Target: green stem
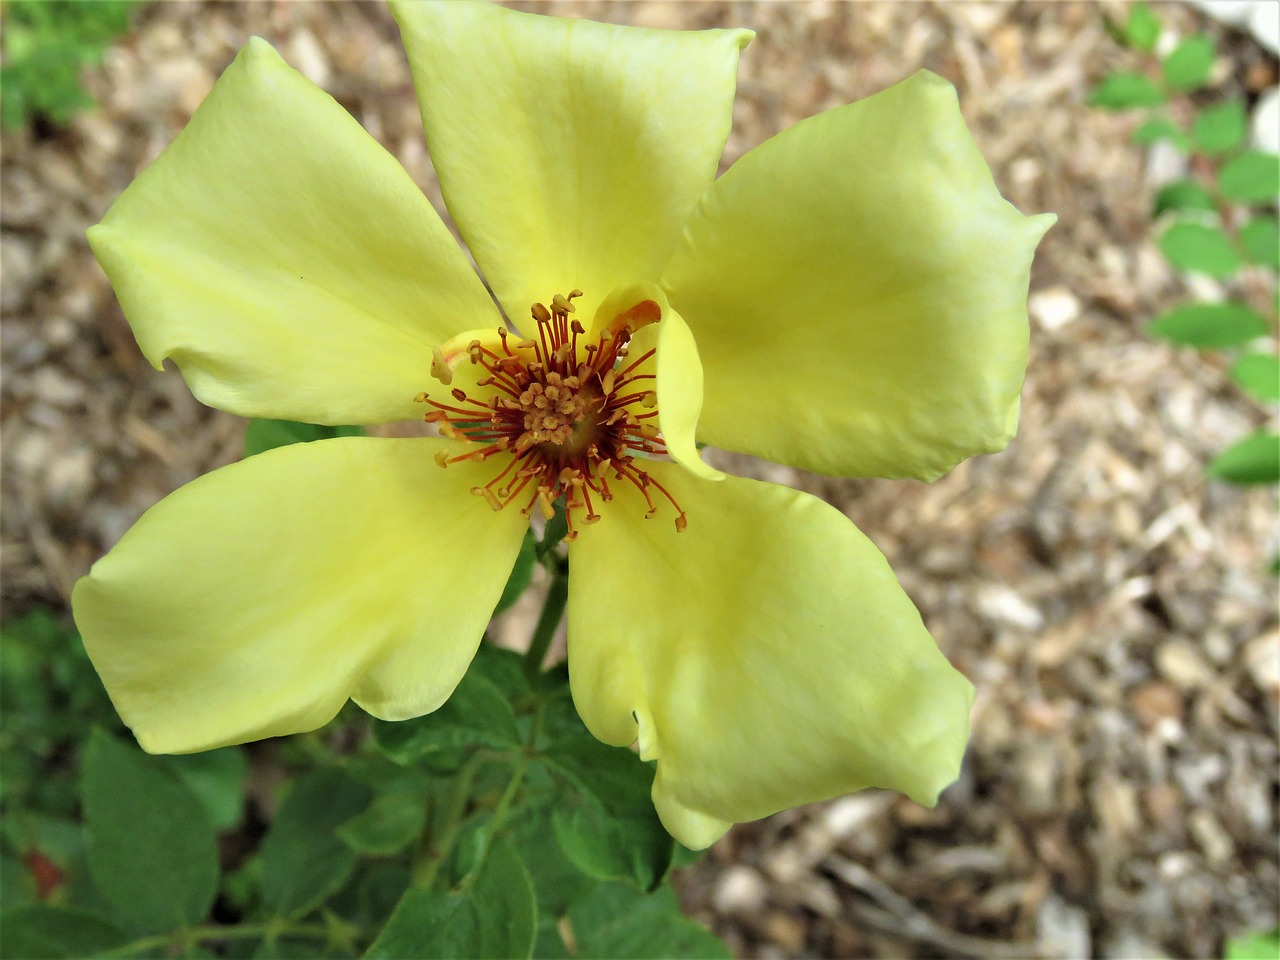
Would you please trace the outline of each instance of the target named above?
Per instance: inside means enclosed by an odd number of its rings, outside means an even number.
[[[549,646],[563,618],[568,596],[568,572],[562,561],[556,561],[552,571],[553,577],[539,618],[524,659],[524,675],[531,684],[540,672]]]
[[[293,937],[309,939],[328,940],[332,932],[327,926],[314,924],[290,926],[277,920],[271,922],[230,926],[206,926],[146,937],[100,953],[100,957],[127,956],[151,949],[168,947],[181,938],[188,944],[204,941],[213,941],[276,937]]]
[[[428,833],[422,853],[414,868],[413,885],[429,889],[433,885],[441,866],[451,850],[461,826],[475,777],[480,767],[488,758],[482,751],[472,755],[458,771],[453,781],[446,804],[442,805],[443,815]]]
[[[532,759],[536,755],[538,738],[541,732],[543,713],[543,706],[540,704],[534,713],[524,748],[518,756],[512,770],[511,780],[502,794],[484,833],[483,845],[474,867],[461,882],[460,889],[468,889],[475,881],[482,870],[495,838],[503,825],[512,805],[522,785]]]

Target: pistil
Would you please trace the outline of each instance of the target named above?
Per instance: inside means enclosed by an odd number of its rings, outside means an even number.
[[[539,302],[530,307],[537,337],[515,341],[500,327],[496,351],[475,339],[466,347],[469,363],[482,367],[485,375],[474,382],[484,393],[474,397],[456,385],[450,390],[451,404],[423,393],[414,399],[433,407],[423,419],[437,425],[443,436],[480,446],[457,455],[437,454],[440,466],[467,460],[483,462],[497,456],[506,461],[490,482],[471,489],[497,511],[518,502],[526,517],[536,508],[550,520],[555,500],[564,497],[568,541],[577,537],[580,527],[600,521],[597,504],[612,501],[609,479],[629,481],[644,497],[649,519],[658,513],[655,494],[673,505],[677,531],[687,528],[687,517],[670,492],[641,466],[645,457],[666,456],[667,449],[655,424],[657,395],[647,384],[655,374],[640,372],[655,353],[652,349],[632,360],[627,350],[636,328],[658,320],[656,304],[646,300],[603,329],[594,343],[585,343],[585,327],[571,315],[582,292],[574,289],[567,296],[555,295],[550,308]],[[455,372],[437,348],[431,374],[446,387],[452,384]]]

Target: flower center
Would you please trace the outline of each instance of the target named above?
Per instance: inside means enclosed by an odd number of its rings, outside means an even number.
[[[567,296],[555,295],[550,309],[538,302],[530,310],[537,327],[537,338],[516,341],[501,327],[494,347],[473,339],[465,349],[471,364],[484,368],[474,397],[458,386],[451,390],[452,403],[438,401],[425,392],[414,398],[434,408],[423,416],[448,437],[481,446],[453,457],[443,450],[435,457],[441,466],[466,460],[483,462],[498,456],[505,465],[487,484],[471,488],[497,511],[517,501],[526,517],[536,507],[550,520],[555,500],[564,497],[568,541],[576,538],[579,526],[599,522],[596,504],[614,499],[609,481],[630,483],[645,497],[648,518],[659,512],[653,495],[664,497],[676,511],[675,526],[679,532],[687,527],[687,516],[666,488],[640,466],[641,460],[668,453],[657,427],[656,393],[644,382],[656,379],[654,373],[642,372],[654,349],[632,360],[627,349],[635,330],[660,318],[657,304],[646,300],[611,322],[592,343],[585,342],[585,328],[570,316],[581,291],[574,290]],[[444,385],[452,384],[454,370],[438,348],[431,374]]]

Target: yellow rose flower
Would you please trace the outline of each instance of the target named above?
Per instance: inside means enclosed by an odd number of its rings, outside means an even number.
[[[88,651],[122,717],[149,752],[187,752],[320,727],[350,698],[380,719],[407,719],[439,708],[467,670],[534,511],[565,495],[570,517],[569,661],[574,702],[594,736],[658,761],[652,797],[668,831],[690,847],[705,847],[734,823],[869,786],[895,788],[928,805],[959,772],[973,689],[943,658],[879,552],[837,509],[791,488],[723,475],[701,462],[695,440],[832,475],[935,478],[969,455],[1000,450],[1014,433],[1028,338],[1025,304],[1032,251],[1053,217],[1023,217],[1000,197],[944,80],[922,72],[878,95],[801,121],[714,177],[730,124],[737,60],[750,31],[667,32],[529,15],[479,3],[395,3],[444,197],[493,296],[407,173],[336,103],[256,38],[236,57],[178,139],[119,198],[89,238],[149,361],[173,360],[200,401],[242,416],[375,425],[427,415],[445,435],[419,439],[341,438],[280,448],[202,476],[152,507],[76,587],[72,605]]]

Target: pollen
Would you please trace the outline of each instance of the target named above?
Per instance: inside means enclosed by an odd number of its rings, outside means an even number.
[[[555,500],[564,497],[569,541],[577,537],[580,528],[600,521],[599,505],[614,500],[612,484],[629,483],[644,497],[650,519],[664,502],[676,511],[675,528],[682,532],[688,525],[686,514],[665,487],[643,468],[646,460],[668,455],[657,424],[657,395],[649,384],[656,376],[644,367],[654,354],[652,349],[633,359],[627,353],[633,334],[641,325],[658,320],[658,305],[647,302],[625,313],[587,343],[585,327],[572,316],[581,291],[554,295],[550,307],[538,302],[530,308],[537,336],[519,341],[500,328],[496,350],[475,339],[466,348],[467,362],[483,368],[473,395],[457,385],[447,392],[448,400],[434,399],[431,391],[414,398],[433,408],[423,416],[446,436],[475,446],[458,456],[436,455],[441,468],[460,461],[495,462],[496,473],[488,483],[471,489],[497,511],[513,505],[528,517],[536,509],[549,520]],[[447,388],[454,383],[454,373],[438,348],[433,359],[431,375]]]

